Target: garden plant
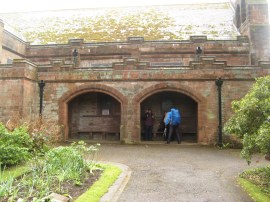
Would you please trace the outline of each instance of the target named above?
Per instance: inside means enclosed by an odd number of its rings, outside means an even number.
[[[257,78],[256,81],[244,98],[238,101],[234,101],[232,104],[234,114],[225,125],[225,131],[230,134],[238,136],[242,141],[242,147],[241,155],[250,165],[252,157],[255,153],[262,153],[268,161],[270,157],[270,76],[264,76],[266,77]],[[255,201],[270,201],[270,166],[245,171],[240,176],[239,182],[243,186],[250,192]]]
[[[47,143],[46,138],[42,132],[36,128],[35,130],[30,129],[29,124],[23,124],[19,126],[15,126],[10,129],[0,122],[0,160],[1,164],[0,179],[0,201],[15,201],[19,200],[24,201],[44,201],[46,197],[53,193],[57,193],[72,198],[76,198],[89,188],[89,186],[98,179],[103,169],[94,163],[95,154],[97,153],[99,145],[94,145],[88,146],[83,142],[73,143],[69,146],[50,147]],[[5,175],[6,171],[11,169],[14,169],[18,171],[16,175]],[[30,134],[30,131],[35,131],[35,133]],[[86,154],[89,160],[86,160]]]

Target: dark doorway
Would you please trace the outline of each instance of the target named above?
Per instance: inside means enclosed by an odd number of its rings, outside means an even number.
[[[144,127],[143,116],[146,109],[150,108],[154,114],[155,119],[153,129],[153,140],[157,141],[159,140],[163,140],[163,131],[159,131],[159,125],[162,120],[164,116],[164,112],[169,111],[172,106],[176,107],[180,110],[182,119],[180,127],[183,134],[183,142],[197,142],[197,127],[198,107],[197,103],[193,99],[186,95],[181,93],[170,91],[160,92],[153,95],[145,99],[141,104],[141,113],[142,117],[141,122],[141,139],[144,140]]]
[[[121,109],[121,105],[116,99],[109,95],[102,93],[96,92],[91,93],[86,93],[78,96],[72,100],[68,103],[69,119],[69,138],[76,139],[81,139],[104,140],[120,140],[120,131]]]

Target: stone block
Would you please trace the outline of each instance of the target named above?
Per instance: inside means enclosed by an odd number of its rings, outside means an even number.
[[[53,193],[48,196],[44,198],[43,199],[43,200],[50,199],[51,202],[67,202],[71,200],[67,197],[60,195],[56,193]]]

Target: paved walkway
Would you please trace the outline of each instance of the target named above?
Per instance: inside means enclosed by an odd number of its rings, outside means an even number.
[[[178,145],[174,143],[168,144],[160,144],[131,145],[109,144],[102,144],[98,156],[98,161],[107,161],[119,163],[126,165],[131,169],[132,173],[128,182],[122,193],[117,200],[120,202],[172,202],[176,201],[181,202],[223,202],[249,202],[253,200],[239,187],[236,181],[236,177],[244,170],[250,168],[259,166],[269,164],[263,157],[256,156],[253,160],[251,166],[248,166],[244,159],[240,159],[240,150],[219,150],[215,148],[204,146],[185,144]]]

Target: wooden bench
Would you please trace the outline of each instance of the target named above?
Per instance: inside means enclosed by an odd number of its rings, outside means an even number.
[[[77,132],[78,136],[79,139],[100,140],[119,140],[119,138],[120,132],[116,131],[79,131]]]

